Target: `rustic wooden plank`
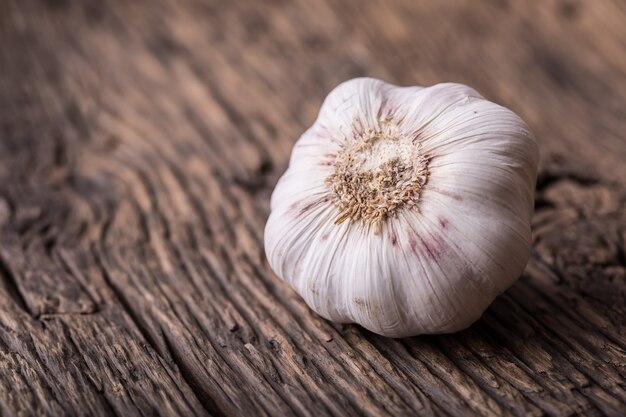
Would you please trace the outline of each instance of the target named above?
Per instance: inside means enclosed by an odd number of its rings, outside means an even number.
[[[626,411],[626,188],[626,110],[625,9],[619,1],[474,2],[350,1],[153,1],[148,5],[115,0],[75,2],[3,1],[0,14],[0,409],[2,415],[516,415],[623,415]],[[400,84],[466,83],[522,115],[538,136],[543,157],[538,183],[533,256],[523,277],[471,328],[458,334],[390,340],[351,325],[334,325],[314,315],[299,298],[272,274],[263,256],[262,235],[271,189],[287,164],[292,143],[314,119],[323,96],[340,81],[366,74]]]

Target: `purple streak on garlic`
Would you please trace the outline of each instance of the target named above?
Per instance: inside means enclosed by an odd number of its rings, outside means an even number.
[[[531,239],[530,220],[533,210],[533,196],[539,156],[536,142],[527,125],[511,111],[484,99],[474,90],[461,84],[441,84],[430,87],[397,87],[375,79],[361,78],[344,82],[328,95],[315,122],[295,144],[287,171],[278,182],[271,199],[271,213],[265,229],[265,252],[274,271],[297,291],[314,311],[332,322],[357,323],[374,332],[393,337],[452,332],[464,329],[478,319],[496,296],[511,286],[522,273],[530,255]]]

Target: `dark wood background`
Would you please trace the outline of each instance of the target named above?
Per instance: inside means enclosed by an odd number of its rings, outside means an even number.
[[[626,406],[626,5],[621,1],[341,1],[98,0],[72,1],[0,0],[0,413],[7,416],[290,415],[386,415],[624,416]],[[520,114],[535,131],[542,151],[532,257],[522,280],[497,300],[478,323],[458,334],[391,340],[352,325],[336,326],[318,317],[268,269],[261,240],[272,188],[286,166],[293,141],[313,122],[324,95],[341,81],[364,74],[403,85],[463,82]]]

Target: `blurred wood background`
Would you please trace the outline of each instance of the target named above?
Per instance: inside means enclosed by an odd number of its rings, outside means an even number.
[[[284,415],[591,416],[626,414],[626,189],[626,7],[623,1],[440,1],[242,0],[64,1],[0,0],[0,414],[8,416]],[[498,299],[476,325],[458,334],[390,340],[351,325],[336,326],[318,317],[270,271],[263,255],[262,234],[272,188],[286,167],[292,143],[313,121],[324,96],[341,81],[365,74],[403,85],[463,82],[520,114],[534,130],[543,152],[534,225],[535,245],[528,267],[520,282]]]

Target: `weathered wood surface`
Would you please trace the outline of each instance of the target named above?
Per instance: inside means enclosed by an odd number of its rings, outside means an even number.
[[[624,415],[626,408],[626,190],[626,9],[623,2],[591,1],[316,1],[59,1],[0,1],[0,411],[2,415],[280,415],[533,415]],[[401,84],[466,83],[522,115],[536,132],[543,153],[534,226],[536,243],[525,275],[470,329],[454,335],[389,340],[354,326],[336,326],[321,319],[271,273],[263,256],[262,233],[272,187],[286,166],[293,141],[314,119],[323,96],[340,81],[366,74]]]

